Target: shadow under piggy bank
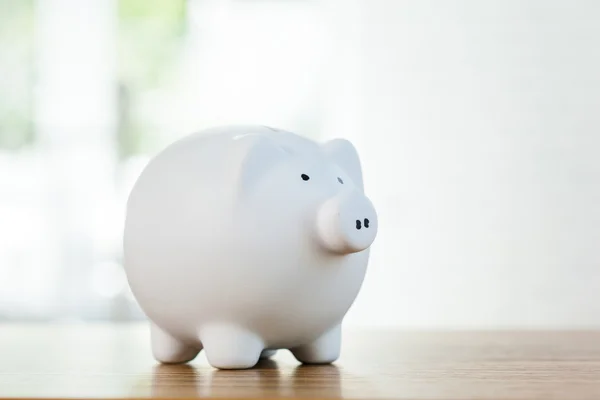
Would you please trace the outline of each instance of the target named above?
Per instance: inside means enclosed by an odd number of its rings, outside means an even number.
[[[196,367],[192,365],[157,365],[153,371],[151,397],[185,398],[213,396],[218,397],[302,397],[307,396],[330,397],[341,397],[340,376],[339,370],[335,365],[317,366],[288,366],[280,367],[274,360],[261,360],[254,368],[243,370],[216,370],[210,367]]]

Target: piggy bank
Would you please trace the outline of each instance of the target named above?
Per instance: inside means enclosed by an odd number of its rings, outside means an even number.
[[[366,272],[370,246],[376,237],[378,222],[375,209],[365,193],[359,157],[353,145],[345,139],[335,139],[322,144],[289,132],[261,126],[229,126],[209,129],[185,137],[167,147],[149,162],[134,185],[127,203],[124,237],[124,266],[131,291],[149,320],[152,351],[155,359],[162,363],[184,363],[193,359],[203,349],[211,366],[221,369],[240,369],[253,367],[260,358],[270,357],[279,349],[289,349],[301,363],[319,364],[335,362],[340,353],[342,320],[357,296]]]

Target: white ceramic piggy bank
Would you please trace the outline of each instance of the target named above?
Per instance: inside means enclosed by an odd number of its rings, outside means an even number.
[[[375,209],[364,193],[360,162],[356,150],[348,140],[336,139],[321,145],[295,134],[260,126],[234,126],[211,129],[191,135],[170,145],[149,163],[134,186],[128,201],[124,236],[125,268],[132,292],[151,322],[151,340],[154,357],[162,363],[181,363],[191,361],[203,348],[211,366],[223,369],[238,369],[253,367],[260,358],[270,357],[277,349],[288,349],[302,363],[331,363],[339,357],[341,342],[341,322],[359,292],[367,266],[370,246],[375,238],[378,225]]]

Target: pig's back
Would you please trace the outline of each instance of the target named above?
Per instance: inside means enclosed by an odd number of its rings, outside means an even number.
[[[214,128],[194,133],[175,142],[166,148],[150,161],[138,179],[128,201],[128,212],[135,213],[138,207],[141,211],[160,210],[182,211],[189,214],[194,208],[198,212],[209,212],[213,215],[221,210],[227,210],[233,200],[234,183],[228,173],[233,163],[239,163],[233,151],[232,141],[241,135],[252,134],[267,136],[291,153],[315,151],[318,147],[315,142],[292,133],[261,126],[245,125]],[[208,206],[215,202],[215,207],[199,207],[199,199]]]
[[[124,239],[125,266],[131,289],[146,313],[159,319],[204,312],[198,304],[189,304],[190,309],[164,309],[166,315],[155,315],[156,307],[145,308],[145,304],[152,304],[163,294],[169,294],[169,303],[187,307],[185,296],[197,290],[210,291],[212,283],[204,283],[202,275],[204,269],[214,267],[235,269],[238,255],[233,251],[238,230],[232,218],[235,196],[235,183],[231,179],[229,166],[240,160],[233,160],[232,141],[237,136],[247,134],[258,134],[270,137],[289,151],[310,151],[317,145],[311,141],[290,133],[275,131],[261,126],[238,126],[212,129],[190,135],[170,145],[150,161],[136,182],[128,200]]]

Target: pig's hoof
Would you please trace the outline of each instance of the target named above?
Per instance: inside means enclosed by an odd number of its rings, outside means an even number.
[[[274,356],[277,352],[277,350],[263,350],[260,355],[260,359],[268,359]]]
[[[152,351],[155,359],[161,363],[170,364],[186,363],[194,359],[201,349],[189,346],[183,343],[166,332],[159,327],[152,323],[151,326],[151,341]]]
[[[208,361],[213,367],[220,369],[245,369],[254,367],[258,361],[264,346],[262,340],[255,334],[243,328],[233,325],[212,325],[201,330],[200,337],[204,347]]]
[[[341,327],[338,325],[314,341],[305,345],[290,349],[296,359],[305,364],[328,364],[334,362],[339,358],[341,345]]]

